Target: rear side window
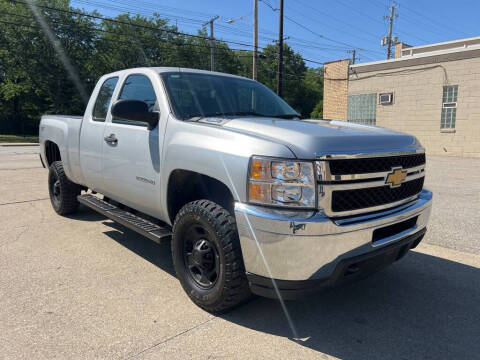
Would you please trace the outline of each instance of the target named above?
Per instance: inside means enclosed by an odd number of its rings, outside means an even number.
[[[100,89],[95,104],[93,112],[93,120],[96,121],[104,122],[106,118],[108,110],[110,105],[113,92],[118,81],[118,77],[113,77],[105,80]]]

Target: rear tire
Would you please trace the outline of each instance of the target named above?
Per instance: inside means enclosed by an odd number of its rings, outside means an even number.
[[[48,184],[51,203],[56,213],[63,216],[73,213],[77,210],[79,203],[76,197],[80,194],[81,190],[80,186],[70,181],[67,177],[64,171],[63,166],[61,161],[56,161],[51,164],[49,169]]]
[[[229,212],[218,204],[208,200],[198,200],[187,204],[180,210],[176,217],[173,228],[172,253],[174,267],[178,278],[183,288],[194,303],[205,310],[212,313],[222,313],[246,301],[251,295],[245,271],[235,220]]]

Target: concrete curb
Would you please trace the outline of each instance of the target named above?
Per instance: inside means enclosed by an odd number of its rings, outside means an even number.
[[[0,143],[0,146],[8,147],[21,146],[37,146],[40,144],[36,143]]]

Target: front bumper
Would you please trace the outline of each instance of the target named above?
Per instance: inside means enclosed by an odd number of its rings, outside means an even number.
[[[269,278],[247,273],[247,277],[249,282],[251,291],[258,295],[271,298],[281,298],[285,300],[295,299],[323,289],[355,281],[365,277],[374,272],[379,270],[400,259],[411,249],[416,247],[423,238],[427,228],[424,228],[416,233],[394,243],[368,253],[340,260],[331,275],[325,278],[312,280],[299,280],[295,281],[287,280],[273,280]]]
[[[340,219],[334,219],[318,212],[278,210],[239,203],[235,203],[235,213],[245,267],[249,277],[255,276],[270,279],[293,281],[318,280],[330,278],[341,263],[358,256],[367,255],[408,238],[415,234],[423,234],[431,212],[432,193],[424,189],[415,201],[381,212]],[[408,229],[402,228],[399,233],[380,231],[375,234],[386,234],[384,238],[376,236],[374,242],[374,231],[395,224],[415,218]]]

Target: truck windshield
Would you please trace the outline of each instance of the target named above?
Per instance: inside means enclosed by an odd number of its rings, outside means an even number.
[[[162,76],[176,117],[185,120],[213,116],[247,116],[274,117],[290,119],[298,118],[299,114],[282,99],[265,86],[260,83],[250,80],[218,75],[195,73],[174,72],[176,73],[163,73]]]

